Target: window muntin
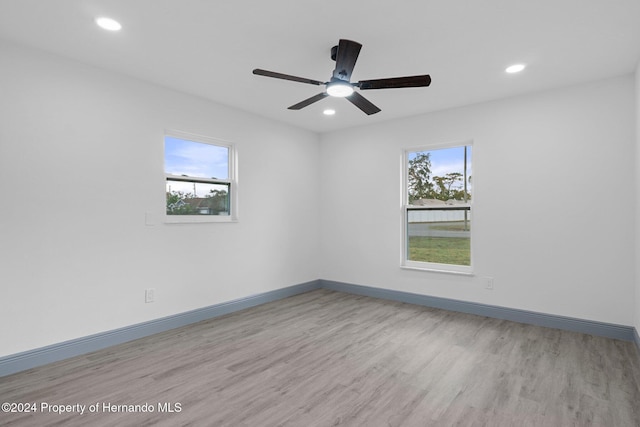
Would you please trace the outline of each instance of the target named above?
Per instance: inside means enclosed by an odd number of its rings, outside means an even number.
[[[468,273],[472,272],[471,229],[471,202],[472,198],[471,171],[471,161],[472,145],[468,143],[463,145],[452,145],[420,148],[406,151],[404,159],[405,174],[403,220],[404,228],[403,257],[403,266],[434,270]]]
[[[166,219],[170,222],[207,222],[228,221],[235,218],[234,199],[235,195],[234,168],[233,157],[234,151],[232,145],[210,138],[181,133],[172,132],[165,135],[164,147],[165,171]]]

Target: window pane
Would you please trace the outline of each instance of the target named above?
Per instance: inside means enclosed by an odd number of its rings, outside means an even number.
[[[224,180],[229,179],[229,149],[228,147],[186,140],[171,136],[165,136],[165,173],[174,175],[205,178],[222,179]]]
[[[471,145],[407,152],[407,166],[406,199],[408,207],[406,220],[406,261],[471,267],[471,210],[472,188],[471,161],[472,149]]]
[[[407,260],[412,261],[471,266],[470,238],[470,210],[466,209],[431,209],[427,210],[407,210]]]
[[[215,184],[190,182],[167,180],[166,187],[166,211],[167,215],[229,215],[230,197],[230,184]]]
[[[471,162],[472,146],[460,146],[449,148],[424,151],[408,152],[407,199],[410,205],[424,205],[433,200],[448,201],[446,200],[469,201],[472,193]]]

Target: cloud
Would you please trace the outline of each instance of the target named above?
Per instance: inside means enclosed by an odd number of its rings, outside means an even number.
[[[165,172],[174,175],[187,175],[193,177],[199,177],[225,179],[229,178],[228,164],[229,152],[227,147],[210,144],[188,141],[173,137],[167,136],[165,139]]]

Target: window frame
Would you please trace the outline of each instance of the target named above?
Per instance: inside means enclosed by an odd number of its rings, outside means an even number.
[[[164,222],[168,224],[201,223],[229,223],[238,221],[238,210],[237,161],[237,153],[235,145],[229,141],[213,137],[195,134],[177,130],[165,130],[163,137],[163,172],[165,188],[164,195]],[[172,137],[192,142],[212,145],[227,148],[228,152],[228,179],[214,179],[198,177],[188,177],[166,173],[166,137]],[[229,215],[169,215],[166,211],[166,182],[170,180],[174,181],[226,185],[229,189]]]
[[[472,148],[472,154],[474,145],[472,140],[459,141],[435,144],[417,146],[403,149],[402,154],[402,171],[401,224],[402,229],[401,234],[401,260],[400,267],[406,269],[443,273],[474,276],[474,246],[473,205],[475,198],[475,191],[472,195],[471,199],[465,204],[456,204],[453,206],[446,206],[428,207],[409,204],[409,157],[410,153],[432,151],[444,149],[468,146]],[[469,213],[470,235],[470,265],[449,264],[421,261],[413,261],[408,259],[409,253],[408,215],[410,211],[462,210],[466,208]]]

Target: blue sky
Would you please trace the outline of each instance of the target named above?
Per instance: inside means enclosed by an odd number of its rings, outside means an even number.
[[[190,141],[170,136],[165,136],[165,173],[175,175],[186,175],[192,177],[224,179],[229,179],[229,152],[227,147]],[[171,181],[167,181],[167,191],[177,191],[194,194],[198,197],[203,197],[213,190],[226,190],[226,186],[222,185]]]
[[[165,136],[165,173],[176,175],[187,175],[191,177],[198,177],[222,179],[229,179],[228,162],[229,151],[227,147],[184,140],[170,136]]]

